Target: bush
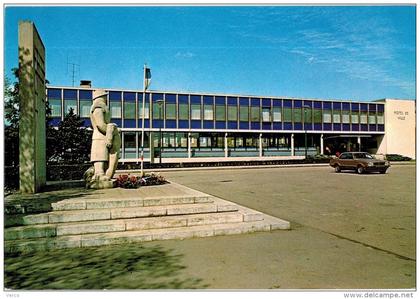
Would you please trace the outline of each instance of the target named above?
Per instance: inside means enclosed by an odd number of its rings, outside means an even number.
[[[403,156],[404,155],[394,154],[387,154],[386,156],[386,160],[391,161],[410,161],[413,160],[409,157]]]
[[[84,172],[92,165],[89,163],[85,163],[83,164],[74,164],[70,165],[66,164],[49,164],[47,167],[47,180],[50,181],[74,180],[79,180],[83,179]]]

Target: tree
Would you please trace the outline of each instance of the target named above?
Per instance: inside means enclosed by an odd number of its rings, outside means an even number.
[[[5,153],[4,152],[5,164],[6,166],[10,166],[17,167],[19,163],[19,85],[18,80],[11,84],[11,80],[5,76],[4,79],[4,111],[5,115],[4,122],[4,131]],[[15,77],[18,78],[18,68],[11,69]]]

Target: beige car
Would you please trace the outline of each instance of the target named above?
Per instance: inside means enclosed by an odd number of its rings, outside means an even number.
[[[389,161],[376,159],[370,154],[366,152],[344,152],[337,158],[332,158],[330,161],[330,166],[334,167],[335,172],[341,172],[341,170],[353,170],[360,174],[367,172],[374,172],[385,173],[390,166]]]

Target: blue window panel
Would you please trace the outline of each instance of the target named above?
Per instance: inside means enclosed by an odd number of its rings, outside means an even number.
[[[153,128],[164,128],[164,125],[163,120],[153,120],[152,123]]]
[[[239,125],[239,129],[241,129],[248,130],[249,128],[249,123],[247,122],[240,122]]]
[[[281,100],[277,100],[273,99],[273,107],[281,107]]]
[[[199,120],[191,120],[191,128],[194,129],[201,129],[201,121]]]
[[[215,104],[218,105],[224,105],[226,104],[225,97],[216,96],[215,99]]]
[[[304,104],[304,106],[308,106],[312,108],[313,106],[312,105],[312,101],[306,101],[305,99]]]
[[[283,107],[290,108],[292,108],[292,101],[290,100],[283,100]]]
[[[336,110],[340,110],[341,108],[341,103],[337,102],[334,102],[333,105],[333,109]]]
[[[258,122],[251,122],[251,129],[255,130],[259,130],[260,128],[260,123]]]
[[[149,119],[145,119],[144,122],[144,124],[145,128],[149,128],[150,126],[150,124]],[[138,128],[142,128],[142,120],[139,120],[138,123]]]
[[[328,123],[324,123],[323,126],[323,130],[327,131],[331,131],[332,129],[332,124]]]
[[[342,110],[344,110],[349,111],[350,109],[350,103],[342,103]]]
[[[135,102],[136,96],[137,95],[133,92],[124,92],[124,93],[123,97],[124,101],[131,102]]]
[[[328,110],[332,108],[332,103],[330,102],[323,102],[323,109],[328,109]]]
[[[161,93],[153,93],[152,96],[152,102],[157,102],[159,100],[163,100],[163,94]]]
[[[353,124],[351,125],[352,131],[359,131],[360,129],[360,128],[359,124]]]
[[[142,103],[143,99],[143,93],[137,93],[138,101],[140,103]],[[147,95],[146,93],[145,99],[146,103],[147,101],[149,98],[148,99]]]
[[[293,102],[294,108],[301,108],[302,106],[302,100],[294,100]]]
[[[351,106],[351,110],[354,111],[359,111],[359,103],[352,103]]]
[[[294,123],[294,130],[302,130],[303,128],[302,123]]]
[[[128,119],[124,120],[123,125],[124,123],[124,128],[136,128],[136,120],[132,119]]]
[[[65,88],[64,93],[64,99],[77,99],[77,90],[66,90]]]
[[[110,91],[109,94],[109,100],[112,101],[121,101],[121,92],[114,91]]]
[[[237,129],[238,127],[238,125],[236,121],[228,121],[228,129]]]
[[[368,105],[366,104],[360,104],[360,110],[363,111],[367,111],[368,107]]]
[[[233,97],[228,97],[227,100],[228,105],[233,106],[237,106],[237,98]]]
[[[369,104],[369,111],[376,111],[376,104]]]
[[[380,124],[379,123],[377,130],[380,131],[384,131],[384,125]]]
[[[262,129],[265,130],[271,130],[271,123],[263,123],[262,125]]]
[[[81,118],[81,119],[83,122],[83,126],[86,127],[91,127],[91,122],[89,118]]]
[[[61,118],[52,118],[49,122],[50,125],[54,126],[58,126],[61,121]]]
[[[260,99],[258,98],[251,98],[251,106],[258,106],[259,108],[260,104]]]
[[[343,124],[342,126],[342,130],[345,131],[350,131],[350,124]]]
[[[188,96],[186,95],[178,95],[178,102],[182,104],[188,104]]]
[[[311,123],[305,123],[304,126],[305,130],[313,130],[313,127]]]
[[[223,121],[216,121],[216,129],[225,129],[226,127],[226,123]]]
[[[314,130],[322,130],[322,124],[318,123],[315,123],[314,126]]]
[[[61,89],[48,89],[47,94],[48,98],[62,99],[61,98]]]
[[[239,98],[239,104],[242,106],[248,106],[249,104],[249,99],[247,98]]]
[[[362,124],[360,125],[361,127],[361,131],[368,131],[368,125],[366,124]]]
[[[292,130],[293,128],[293,127],[292,123],[288,122],[285,122],[283,128],[284,126],[284,130]]]
[[[313,103],[313,108],[318,109],[322,109],[322,102],[316,101]]]
[[[273,125],[273,130],[281,130],[282,128],[282,124],[278,122],[274,122]]]
[[[369,131],[377,131],[376,125],[374,124],[369,124]]]
[[[203,121],[203,128],[206,129],[213,129],[214,127],[214,122],[212,121],[205,121],[207,120]]]
[[[112,121],[110,122],[114,123],[119,127],[121,127],[122,122],[121,119],[114,119],[116,118],[110,120]]]
[[[92,100],[92,91],[90,90],[79,90],[79,98],[82,99]]]
[[[265,107],[271,107],[271,99],[262,99],[262,106]]]
[[[206,105],[213,105],[214,103],[214,98],[211,96],[203,96],[203,103]]]
[[[384,112],[384,105],[379,104],[378,106],[377,104],[377,111],[380,112]]]
[[[166,128],[168,128],[175,129],[176,127],[176,121],[174,120],[166,120],[166,125],[165,123]]]
[[[167,94],[166,93],[165,98],[166,103],[176,103],[176,95],[174,94]]]
[[[189,128],[189,121],[187,120],[179,120],[178,123],[178,128],[186,129]]]
[[[190,98],[191,104],[201,104],[201,96],[195,95],[191,95]]]
[[[333,126],[333,130],[336,131],[341,131],[341,124],[334,124]]]

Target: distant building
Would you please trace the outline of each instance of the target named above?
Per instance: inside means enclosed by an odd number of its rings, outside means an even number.
[[[145,161],[149,161],[158,155],[159,142],[160,136],[162,141],[162,158],[164,162],[236,160],[247,160],[293,158],[302,158],[305,154],[305,149],[308,155],[325,154],[354,150],[367,151],[376,154],[400,154],[415,158],[415,101],[385,99],[372,102],[364,102],[238,95],[222,94],[150,91],[106,89],[109,91],[108,102],[113,120],[122,130],[122,141],[121,162],[136,162],[140,160],[141,147],[142,103],[144,96],[145,102],[145,134],[144,143]],[[71,107],[84,121],[86,126],[90,126],[89,116],[93,89],[89,81],[78,87],[69,87],[47,86],[47,97],[52,110],[53,124],[57,125]],[[305,132],[307,137],[307,146],[305,147]]]

